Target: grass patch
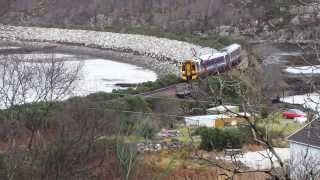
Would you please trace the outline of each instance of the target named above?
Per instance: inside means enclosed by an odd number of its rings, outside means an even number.
[[[151,82],[151,81],[139,84],[136,87],[132,88],[116,90],[113,90],[113,93],[126,94],[138,94],[146,92],[148,92],[165,87],[180,82],[180,81],[179,77],[173,74],[168,74],[163,77],[158,79],[154,82]]]
[[[278,113],[274,113],[270,114],[264,119],[258,121],[257,126],[260,130],[262,132],[264,132],[264,134],[270,141],[274,146],[279,147],[286,147],[288,146],[288,142],[286,141],[286,137],[287,137],[303,126],[304,125],[289,119],[284,119],[281,113],[277,112]]]
[[[177,137],[176,139],[177,139],[183,143],[183,144],[187,144],[189,143],[193,140],[193,142],[195,146],[199,146],[201,141],[200,137],[196,135],[197,136],[194,136],[191,129],[190,128],[191,137],[192,135],[192,140],[191,139],[189,132],[189,129],[187,127],[183,127],[178,129],[180,132],[180,136]]]

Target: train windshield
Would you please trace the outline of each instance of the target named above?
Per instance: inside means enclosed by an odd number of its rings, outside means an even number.
[[[187,80],[193,80],[197,78],[197,71],[195,63],[191,61],[185,61],[182,65],[181,70],[182,75],[182,79]]]

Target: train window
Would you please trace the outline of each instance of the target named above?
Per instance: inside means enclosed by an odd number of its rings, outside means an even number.
[[[217,59],[217,63],[222,63],[224,61],[224,57],[220,57]]]

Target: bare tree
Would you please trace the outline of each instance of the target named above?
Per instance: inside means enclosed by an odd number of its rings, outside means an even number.
[[[8,155],[17,150],[16,143],[16,139],[23,134],[24,134],[26,129],[31,133],[27,133],[28,145],[29,150],[31,150],[36,134],[40,134],[39,129],[47,127],[46,117],[51,110],[54,103],[67,97],[73,90],[79,77],[81,67],[81,63],[75,63],[71,66],[63,60],[58,60],[53,57],[42,61],[28,60],[18,55],[9,55],[0,57],[0,106],[2,110],[1,120],[3,126],[1,134],[8,143]],[[8,168],[12,174],[14,177],[15,168]],[[12,164],[15,166],[18,164]]]
[[[318,157],[320,153],[317,153],[317,150],[315,150],[309,146],[308,145],[305,149],[295,150],[294,149],[291,155],[289,163],[291,168],[290,170],[291,174],[291,178],[294,180],[302,179],[303,180],[312,179],[316,179],[320,178],[320,161]]]
[[[75,86],[75,82],[79,79],[80,64],[75,63],[73,66],[67,65],[63,60],[57,60],[52,57],[50,61],[47,62],[30,60],[26,61],[22,57],[16,56],[3,56],[0,61],[0,71],[1,75],[0,84],[0,100],[1,98],[3,108],[9,108],[14,106],[32,102],[50,102],[63,99],[65,97],[70,94]]]

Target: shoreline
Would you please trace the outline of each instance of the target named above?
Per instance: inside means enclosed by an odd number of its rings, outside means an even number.
[[[178,74],[178,64],[185,59],[194,57],[194,52],[201,53],[215,52],[218,50],[211,48],[202,46],[187,42],[152,36],[133,34],[125,34],[113,32],[105,32],[89,30],[66,29],[52,28],[37,27],[19,26],[15,26],[0,24],[0,40],[15,43],[23,43],[37,45],[43,43],[49,46],[57,46],[56,49],[62,52],[70,52],[92,54],[96,56],[140,66],[154,70],[160,76],[171,73]]]
[[[12,49],[8,50],[8,54],[17,53],[23,53],[40,52],[53,53],[74,54],[76,55],[94,57],[109,60],[121,63],[125,63],[138,66],[144,68],[154,71],[158,76],[159,78],[164,76],[168,74],[174,74],[178,75],[178,68],[175,64],[166,62],[161,62],[154,58],[146,56],[140,55],[135,54],[131,52],[124,52],[107,49],[100,48],[96,47],[88,47],[81,45],[60,43],[46,42],[39,42],[11,40],[0,40],[0,46],[13,46],[22,47],[19,49]]]

